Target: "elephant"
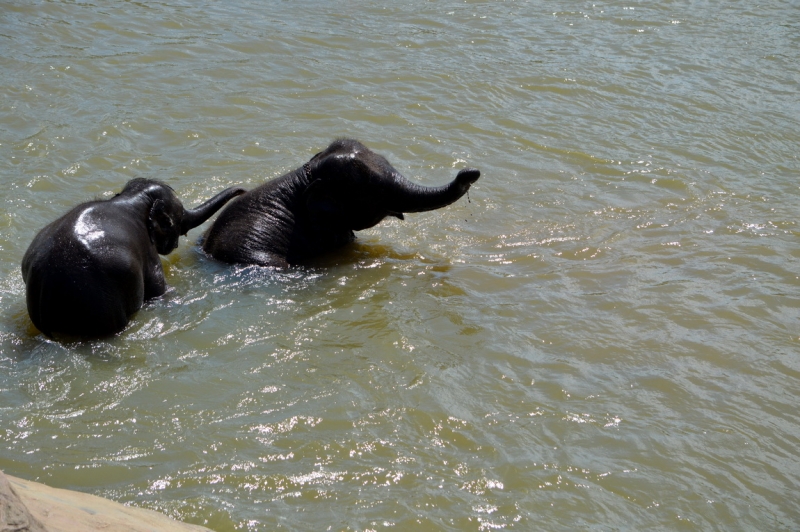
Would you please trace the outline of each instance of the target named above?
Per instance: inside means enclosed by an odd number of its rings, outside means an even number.
[[[204,234],[201,244],[204,251],[213,258],[227,263],[282,268],[297,264],[351,242],[355,239],[354,232],[375,226],[389,215],[404,220],[404,213],[429,211],[455,203],[481,175],[478,169],[462,169],[451,183],[440,187],[423,187],[408,181],[382,156],[373,152],[359,141],[351,139],[337,139],[299,168],[263,184],[230,202]]]
[[[42,229],[33,239],[22,260],[22,273],[26,288],[26,303],[31,320],[38,330],[52,338],[56,335],[82,339],[94,339],[111,336],[123,330],[134,313],[148,300],[164,294],[167,286],[159,254],[167,255],[177,247],[179,237],[206,221],[232,198],[245,192],[243,188],[229,187],[194,209],[186,210],[170,185],[154,179],[135,178],[129,181],[120,193],[107,200],[95,200],[80,204]]]

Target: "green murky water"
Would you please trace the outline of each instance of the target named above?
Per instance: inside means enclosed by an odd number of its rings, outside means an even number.
[[[0,467],[7,473],[156,510],[217,530],[656,530],[795,529],[800,527],[800,419],[797,408],[800,385],[800,96],[800,12],[793,3],[623,2],[442,1],[440,2],[1,2],[0,7],[0,317]],[[196,229],[164,263],[171,291],[142,310],[119,338],[81,344],[57,344],[36,333],[27,316],[19,263],[38,229],[84,199],[111,196],[135,175],[167,180],[187,204],[195,204],[234,183],[250,187],[297,167],[339,135],[360,138],[408,177],[425,185],[444,184],[464,165],[481,168],[483,177],[463,200],[444,210],[408,216],[360,233],[356,244],[306,267],[276,272],[218,264],[198,252]]]

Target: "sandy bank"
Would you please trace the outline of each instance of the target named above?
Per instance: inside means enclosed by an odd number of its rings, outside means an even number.
[[[130,507],[96,496],[68,490],[54,488],[41,484],[5,475],[0,470],[0,532],[90,532],[94,531],[113,532],[211,532],[208,528],[182,523],[152,510]]]

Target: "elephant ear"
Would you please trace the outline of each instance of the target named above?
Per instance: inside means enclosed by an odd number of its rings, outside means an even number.
[[[322,179],[317,179],[308,186],[305,192],[305,203],[308,210],[315,219],[323,219],[335,217],[341,215],[343,207],[337,199],[333,186]]]
[[[354,210],[357,205],[363,207],[360,200],[364,190],[369,189],[371,172],[355,152],[342,155],[333,155],[325,156],[316,164],[313,172],[315,179],[310,183],[305,192],[305,203],[312,217],[321,218],[326,221],[349,225],[346,220],[357,214]]]
[[[178,229],[176,224],[167,211],[167,203],[160,199],[156,199],[151,206],[148,216],[147,224],[149,237],[152,244],[156,246],[157,251],[161,254],[166,254],[172,251],[177,245]]]

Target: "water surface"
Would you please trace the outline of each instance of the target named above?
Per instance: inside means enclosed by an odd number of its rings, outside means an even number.
[[[791,3],[623,2],[257,2],[4,2],[0,9],[0,269],[0,468],[10,474],[147,508],[218,530],[576,530],[783,530],[800,528],[800,419],[797,413],[800,355],[800,230],[798,226],[800,119],[800,12]],[[466,165],[483,171],[468,197],[443,210],[408,216],[359,233],[356,244],[302,267],[281,271],[231,267],[202,256],[195,229],[163,263],[171,291],[145,306],[118,338],[86,343],[54,343],[35,331],[27,315],[19,263],[35,232],[82,200],[110,197],[136,176],[167,180],[190,206],[233,184],[251,187],[298,167],[335,137],[358,137],[411,179],[428,186],[445,183]]]

